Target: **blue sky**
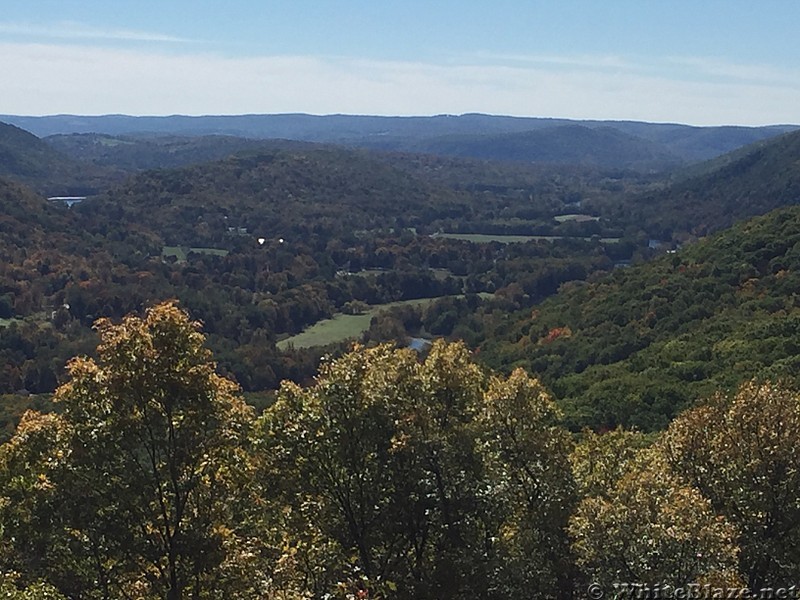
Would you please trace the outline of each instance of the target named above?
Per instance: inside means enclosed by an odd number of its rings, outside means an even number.
[[[310,1],[104,0],[0,0],[0,75],[4,82],[0,114],[73,114],[223,114],[291,112],[369,114],[429,114],[475,112],[537,116],[685,122],[695,124],[737,124],[800,123],[800,3],[793,0],[609,0],[491,1]]]

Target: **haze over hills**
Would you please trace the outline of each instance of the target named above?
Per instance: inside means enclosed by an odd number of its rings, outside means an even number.
[[[625,156],[636,155],[645,147],[644,157],[660,160],[646,163],[647,167],[669,168],[676,164],[712,158],[747,144],[795,129],[794,124],[763,127],[694,127],[685,125],[615,121],[578,121],[566,119],[515,117],[474,114],[421,117],[391,117],[339,115],[277,114],[273,115],[192,116],[137,117],[122,115],[87,116],[62,115],[35,117],[0,115],[0,120],[22,127],[42,137],[59,134],[92,133],[111,135],[153,134],[186,136],[221,135],[254,138],[275,138],[339,144],[395,151],[426,151],[481,158],[565,163],[578,160],[588,164],[611,164],[625,168],[638,165]],[[576,125],[593,130],[613,129],[635,139],[614,138],[610,146],[602,145],[603,133],[581,154],[563,151],[575,143]],[[541,151],[540,147],[558,149],[551,153]],[[591,148],[598,143],[601,147],[596,151]]]

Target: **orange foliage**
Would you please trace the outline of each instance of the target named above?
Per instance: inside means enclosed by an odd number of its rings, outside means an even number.
[[[571,329],[567,326],[563,327],[557,327],[550,330],[545,337],[540,340],[540,344],[548,344],[560,338],[569,338],[573,335]]]

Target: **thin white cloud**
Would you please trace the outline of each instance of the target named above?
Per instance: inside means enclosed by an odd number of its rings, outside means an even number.
[[[194,41],[189,39],[160,33],[121,29],[108,29],[92,27],[78,22],[66,21],[57,23],[41,24],[6,22],[0,22],[0,34],[47,39],[75,39],[107,41],[163,42],[170,43],[186,43]]]
[[[705,57],[670,57],[666,61],[691,72],[709,77],[738,81],[756,83],[766,83],[774,85],[784,85],[790,87],[800,87],[800,69],[791,70],[767,65],[745,65],[733,63],[721,59]]]
[[[533,64],[439,64],[298,56],[226,57],[213,54],[181,53],[52,44],[0,43],[0,79],[4,81],[0,113],[29,115],[63,113],[84,114],[224,114],[293,112],[401,115],[478,112],[515,115],[680,122],[700,125],[800,123],[800,88],[764,82],[675,78],[654,71],[608,70],[586,67],[561,69]]]
[[[716,82],[746,82],[754,84],[767,84],[798,88],[800,84],[800,69],[793,70],[760,64],[740,64],[713,57],[674,56],[658,59],[647,57],[632,58],[612,55],[533,55],[478,53],[473,56],[482,62],[522,66],[527,65],[560,69],[620,71],[627,71],[659,78],[667,78],[679,80],[716,80]]]
[[[524,64],[546,66],[603,69],[641,70],[643,66],[622,57],[613,55],[534,55],[520,54],[488,53],[480,52],[473,55],[478,61],[499,64]]]

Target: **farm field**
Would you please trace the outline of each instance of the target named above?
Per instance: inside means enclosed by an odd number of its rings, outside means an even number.
[[[401,306],[412,306],[428,304],[440,298],[421,298],[394,302],[371,306],[368,311],[357,315],[337,314],[333,318],[320,321],[298,334],[280,341],[276,345],[279,350],[285,350],[291,347],[298,349],[331,344],[358,337],[369,328],[371,319],[382,311]],[[480,293],[481,297],[490,297],[490,293]]]
[[[573,221],[581,223],[579,222],[599,221],[600,217],[583,214],[565,214],[553,217],[555,221],[561,223]]]
[[[451,233],[435,233],[430,237],[434,237],[459,240],[468,241],[476,243],[486,243],[497,242],[505,244],[510,243],[524,243],[530,241],[543,241],[566,240],[573,239],[578,240],[591,241],[591,237],[550,236],[538,235],[516,235],[494,234],[473,234]],[[599,238],[602,243],[615,243],[619,241],[619,238]]]
[[[364,269],[360,271],[343,273],[343,276],[369,277],[370,276],[376,277],[391,272],[391,269],[377,269]],[[443,268],[431,268],[429,270],[437,280],[444,280],[449,277],[453,277],[455,276],[451,270]]]
[[[228,250],[216,248],[193,247],[177,246],[164,246],[162,250],[162,256],[165,257],[175,256],[178,261],[186,261],[189,253],[193,253],[220,256],[226,256],[229,252]]]

